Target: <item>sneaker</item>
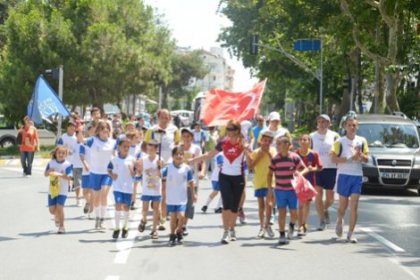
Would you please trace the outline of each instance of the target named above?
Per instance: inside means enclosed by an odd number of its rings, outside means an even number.
[[[349,234],[346,239],[347,242],[354,244],[356,244],[358,241],[353,235],[349,236]]]
[[[183,244],[183,234],[181,231],[176,234],[177,242],[179,244]]]
[[[306,235],[306,231],[305,230],[304,225],[303,225],[299,227],[297,233],[298,236],[304,236]]]
[[[142,220],[141,219],[139,226],[138,225],[138,230],[139,232],[143,232],[144,231],[146,226],[146,222]]]
[[[239,220],[241,224],[246,224],[246,217],[244,212],[242,208],[241,210],[240,208],[238,216],[239,218]]]
[[[135,203],[133,200],[130,205],[130,210],[136,210]]]
[[[290,224],[288,230],[288,238],[289,240],[293,239],[294,235],[294,226],[293,228]]]
[[[222,237],[221,242],[223,244],[228,244],[230,240],[229,237],[229,231],[225,230]]]
[[[174,234],[170,234],[170,237],[168,245],[171,246],[171,247],[176,245],[176,237],[178,237]]]
[[[340,224],[337,220],[336,229],[336,233],[337,237],[341,238],[343,233],[343,228],[342,221]]]
[[[95,230],[101,229],[100,228],[100,219],[97,217],[95,220]]]
[[[322,231],[326,229],[326,224],[325,220],[320,220],[320,224],[318,228],[317,229],[318,231]]]
[[[237,239],[236,235],[236,231],[233,229],[231,230],[230,231],[230,241],[236,241]]]
[[[280,236],[279,240],[278,241],[278,245],[284,245],[289,244],[289,240],[287,240],[285,236]]]
[[[222,208],[220,207],[214,210],[214,212],[218,214],[222,213]]]
[[[271,226],[267,226],[266,231],[267,234],[269,238],[274,238],[275,236],[275,234]]]
[[[113,239],[117,239],[119,237],[120,231],[121,230],[117,229],[113,231],[112,237]]]
[[[274,225],[275,219],[274,215],[271,215],[269,222],[269,225]]]
[[[63,227],[59,227],[58,231],[56,232],[59,234],[64,234],[65,232],[65,228]]]
[[[99,228],[100,230],[104,230],[105,228],[103,224],[104,220],[104,218],[100,218],[99,221]]]
[[[183,226],[182,229],[182,234],[183,236],[187,236],[189,233],[186,226]]]
[[[55,226],[58,227],[60,226],[60,223],[57,217],[55,216],[54,215]]]
[[[127,239],[128,233],[128,228],[124,227],[122,230],[122,234],[121,237],[125,239],[126,237]]]
[[[330,224],[330,222],[329,211],[327,210],[325,210],[324,214],[325,220],[325,224]]]
[[[257,238],[262,239],[260,238],[264,238],[265,232],[266,231],[262,228],[261,227],[258,233]]]
[[[207,204],[206,206],[205,204],[201,209],[202,212],[205,213],[206,213],[206,212],[208,208]]]
[[[84,208],[83,209],[83,213],[86,214],[89,212],[89,203],[86,202]]]
[[[303,224],[303,232],[306,236],[306,234],[308,231],[308,229],[307,224]]]
[[[151,235],[151,239],[155,239],[154,240],[158,239],[158,232],[156,231],[152,231],[150,235]]]
[[[158,227],[159,232],[160,231],[164,231],[166,228],[164,224],[165,224],[165,220],[163,217],[161,220],[160,218],[160,223]]]

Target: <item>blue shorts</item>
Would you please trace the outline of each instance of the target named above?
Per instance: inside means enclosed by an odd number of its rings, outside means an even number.
[[[142,180],[142,176],[133,176],[133,182],[141,182]]]
[[[277,189],[274,191],[275,193],[277,208],[279,209],[288,207],[290,211],[291,210],[297,209],[298,205],[298,201],[296,193],[294,190],[279,190]]]
[[[342,196],[346,197],[350,197],[353,194],[361,194],[362,184],[362,176],[347,175],[343,174],[339,174],[337,180],[337,193]]]
[[[329,190],[333,190],[336,182],[336,177],[337,169],[333,168],[326,168],[328,169],[324,169],[319,172],[316,172],[316,185],[321,187],[324,189]]]
[[[255,190],[254,195],[254,196],[258,198],[263,197],[267,197],[268,192],[268,188],[262,188]]]
[[[83,175],[82,177],[82,181],[81,185],[82,189],[92,189],[90,182],[90,175]]]
[[[59,205],[64,206],[67,196],[63,195],[59,195],[57,196],[53,199],[52,200],[51,195],[48,195],[48,205],[49,207]]]
[[[161,201],[161,197],[160,195],[156,196],[146,195],[142,195],[141,197],[141,201]]]
[[[185,212],[187,207],[185,206],[187,205],[167,205],[167,211],[168,213],[175,212]]]
[[[132,194],[130,193],[125,193],[117,191],[114,191],[114,199],[116,204],[124,204],[128,206],[132,205],[131,204],[132,198]]]
[[[89,183],[91,184],[91,188],[95,191],[99,191],[101,190],[103,186],[111,186],[112,184],[112,180],[110,176],[105,174],[101,174],[101,175],[91,173],[89,179]]]
[[[213,191],[220,191],[220,185],[218,181],[212,181],[212,187]]]

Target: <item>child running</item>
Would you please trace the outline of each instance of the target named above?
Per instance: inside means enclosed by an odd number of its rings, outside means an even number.
[[[48,163],[46,167],[44,175],[47,177],[50,177],[50,185],[48,197],[48,204],[50,213],[54,216],[55,222],[58,229],[58,234],[65,234],[64,221],[64,207],[68,192],[69,183],[73,176],[72,166],[70,162],[66,160],[68,152],[67,147],[60,145],[53,150],[52,159]]]
[[[138,131],[134,129],[135,130],[130,130],[126,132],[126,136],[129,141],[130,144],[129,155],[133,157],[137,160],[141,159],[142,154],[141,149],[141,145],[140,136]],[[139,183],[141,180],[141,176],[135,176],[134,179],[134,183],[132,201],[130,205],[130,210],[134,210],[136,209],[135,204],[137,195],[137,191]]]
[[[299,137],[299,142],[300,148],[295,152],[300,156],[304,163],[307,167],[309,172],[308,172],[305,177],[315,188],[316,184],[316,172],[320,171],[323,167],[318,153],[310,149],[311,143],[311,138],[309,134],[305,134]],[[307,223],[310,212],[310,204],[312,199],[308,200],[303,203],[299,203],[298,216],[299,225],[298,230],[298,236],[305,236],[308,230]]]
[[[142,202],[142,218],[138,227],[139,232],[143,232],[147,223],[147,214],[149,206],[149,203],[152,203],[153,213],[152,229],[150,234],[152,239],[158,239],[157,227],[160,219],[160,204],[162,196],[161,173],[161,169],[163,165],[163,161],[159,160],[157,153],[159,144],[156,140],[152,139],[147,143],[147,155],[142,158],[138,161],[138,173],[142,175],[142,180],[143,190],[141,198]]]
[[[184,216],[188,199],[188,187],[191,191],[192,196],[194,203],[196,200],[196,196],[194,190],[194,183],[192,170],[188,165],[184,163],[184,152],[182,148],[177,145],[172,151],[173,162],[164,168],[162,172],[162,187],[166,194],[167,211],[170,215],[170,233],[169,246],[174,246],[176,243],[181,244],[183,243],[183,236],[182,227],[184,223]]]
[[[221,153],[220,153],[210,160],[215,161],[215,164],[212,164],[213,168],[211,176],[212,190],[205,204],[201,209],[203,213],[206,213],[209,205],[211,202],[217,195],[220,191],[219,177],[220,169],[223,163],[223,157]],[[222,204],[221,198],[220,200],[219,198],[218,205],[215,210],[221,208]]]
[[[133,188],[133,183],[132,178],[134,175],[135,158],[129,155],[130,143],[126,137],[120,139],[118,147],[118,154],[112,159],[108,165],[108,175],[112,178],[113,182],[115,205],[115,228],[112,236],[115,240],[119,237],[120,231],[120,221],[122,215],[124,220],[121,237],[123,238],[127,238],[128,232],[129,208],[132,200]]]
[[[263,132],[259,142],[260,146],[261,147],[252,152],[247,153],[247,161],[249,169],[254,171],[253,183],[255,190],[255,196],[258,200],[258,209],[259,213],[260,229],[257,238],[264,238],[266,232],[270,238],[274,238],[274,233],[269,223],[272,210],[272,201],[266,199],[268,194],[268,183],[267,178],[269,171],[269,166],[272,159],[276,153],[275,149],[271,147],[274,136],[272,132],[267,130]]]
[[[276,142],[278,154],[272,159],[269,168],[270,170],[268,174],[269,200],[273,194],[272,189],[272,181],[273,173],[275,176],[275,193],[277,207],[279,212],[278,219],[280,234],[278,244],[283,245],[288,244],[288,240],[286,238],[285,231],[287,206],[290,212],[290,220],[288,234],[289,239],[293,238],[295,224],[297,220],[297,204],[298,202],[296,193],[292,185],[293,175],[303,175],[307,173],[307,168],[299,156],[295,153],[289,151],[291,144],[289,138],[285,136],[282,136],[276,139]],[[299,173],[298,170],[302,170]]]

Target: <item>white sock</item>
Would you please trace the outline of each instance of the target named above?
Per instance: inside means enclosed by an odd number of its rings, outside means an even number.
[[[106,206],[103,206],[99,209],[101,209],[101,218],[105,218],[106,208]]]
[[[124,214],[124,228],[128,228],[129,215],[129,211],[125,211],[123,212]]]
[[[95,212],[96,218],[101,218],[100,214],[101,216],[101,207],[99,206],[97,207],[95,207]]]
[[[121,211],[115,211],[115,227],[116,229],[120,229],[120,225]]]
[[[211,203],[212,199],[213,198],[209,197],[208,198],[205,205],[207,206]]]
[[[217,204],[217,209],[222,207],[222,198],[220,197]]]

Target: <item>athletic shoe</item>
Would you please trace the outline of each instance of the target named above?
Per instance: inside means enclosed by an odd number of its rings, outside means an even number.
[[[86,202],[84,208],[83,209],[83,213],[86,214],[89,212],[89,203]]]
[[[222,213],[222,208],[220,207],[216,209],[215,210],[214,212],[218,214],[221,213]]]
[[[358,241],[353,235],[349,236],[348,234],[346,241],[350,243],[356,244]]]
[[[133,200],[130,205],[130,210],[135,210],[136,209],[135,204],[135,203]]]
[[[293,227],[289,225],[288,232],[288,238],[289,240],[293,239],[294,235],[294,227]]]
[[[154,240],[158,239],[158,232],[156,231],[152,231],[150,235],[151,235],[151,239],[156,239]]]
[[[160,223],[158,227],[159,232],[160,231],[164,231],[166,229],[164,223],[165,225],[165,220],[163,217],[161,220],[160,218]]]
[[[322,231],[326,229],[326,224],[325,220],[320,220],[320,224],[318,228],[317,229],[318,231]]]
[[[271,226],[267,226],[266,229],[266,233],[267,233],[269,238],[274,238],[275,236],[275,235],[274,231],[273,231]]]
[[[122,230],[122,238],[127,238],[128,234],[128,228],[124,227]]]
[[[222,237],[221,242],[223,244],[228,244],[230,240],[229,237],[229,231],[227,230],[225,230]]]
[[[99,221],[99,228],[100,230],[104,230],[105,228],[103,224],[104,220],[104,218],[100,218]]]
[[[63,227],[59,227],[58,231],[56,232],[59,234],[64,234],[65,232],[65,228]]]
[[[181,231],[176,234],[177,239],[177,243],[179,244],[183,244],[183,234]]]
[[[244,212],[243,209],[240,209],[239,212],[238,217],[239,215],[239,220],[241,224],[246,224],[246,217]]]
[[[185,236],[187,236],[189,233],[186,226],[183,226],[182,229],[182,234]]]
[[[303,224],[303,231],[305,235],[307,235],[305,234],[309,231],[308,230],[307,224]]]
[[[336,233],[337,237],[341,238],[343,233],[343,227],[342,223],[338,223],[338,222],[337,220],[336,229]]]
[[[324,215],[325,219],[325,223],[327,224],[331,224],[330,223],[329,211],[327,210],[325,210]]]
[[[202,212],[205,213],[206,213],[206,212],[208,208],[207,204],[206,206],[205,204],[201,209]]]
[[[274,215],[271,215],[269,222],[269,225],[274,225],[275,218]]]
[[[171,247],[176,245],[176,237],[178,237],[174,234],[170,234],[170,237],[168,245],[171,246]]]
[[[139,226],[138,225],[138,230],[139,232],[143,232],[145,230],[146,222],[142,220],[141,219]]]
[[[56,216],[54,216],[55,226],[58,227],[60,226],[60,223]]]
[[[233,229],[231,230],[230,231],[230,241],[236,241],[237,239],[236,235],[236,231]]]
[[[304,231],[303,226],[300,226],[297,231],[297,236],[302,237],[300,236],[305,236],[305,235]]]
[[[100,229],[100,219],[97,217],[95,221],[95,228],[96,230]]]
[[[121,230],[117,229],[113,231],[112,237],[113,239],[117,239],[119,237],[120,231]]]
[[[262,228],[261,227],[258,233],[257,238],[262,239],[260,238],[264,238],[265,232],[266,231]]]
[[[280,236],[279,240],[278,241],[278,245],[284,245],[289,244],[289,240],[287,240],[285,236]]]

